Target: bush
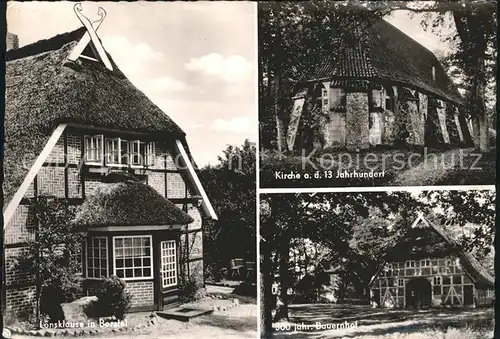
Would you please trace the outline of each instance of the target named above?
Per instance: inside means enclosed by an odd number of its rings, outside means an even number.
[[[115,316],[118,320],[123,320],[126,312],[130,307],[132,296],[130,293],[125,291],[126,283],[122,280],[115,276],[112,276],[103,280],[102,285],[97,294],[98,299],[87,312],[88,315],[94,317]]]
[[[194,301],[198,299],[198,295],[199,287],[197,283],[193,278],[189,277],[188,279],[184,281],[179,284],[180,294],[180,300],[183,302],[190,302]]]

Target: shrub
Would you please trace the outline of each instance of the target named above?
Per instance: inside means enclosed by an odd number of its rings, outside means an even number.
[[[126,312],[130,307],[132,296],[129,292],[125,291],[126,283],[122,280],[115,276],[112,276],[103,280],[101,287],[97,293],[98,299],[87,312],[89,316],[99,317],[110,316],[114,315],[118,319],[123,320]]]
[[[179,284],[180,294],[180,300],[183,302],[190,302],[194,301],[198,299],[198,295],[199,287],[197,283],[193,278],[189,277],[189,278]]]

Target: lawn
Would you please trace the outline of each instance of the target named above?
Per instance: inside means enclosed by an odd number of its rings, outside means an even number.
[[[290,321],[273,324],[276,338],[327,338],[396,339],[480,339],[493,338],[494,318],[494,312],[493,308],[475,309],[433,309],[424,311],[402,310],[386,310],[361,306],[344,307],[330,304],[309,304],[305,305],[291,305],[290,310]]]
[[[281,188],[290,187],[340,187],[399,186],[476,184],[494,184],[495,180],[496,160],[496,152],[484,154],[476,154],[473,149],[448,148],[438,149],[433,149],[410,147],[404,149],[391,147],[378,147],[367,151],[351,152],[343,151],[336,149],[325,149],[320,152],[297,154],[280,154],[276,152],[262,151],[260,157],[260,180],[262,188],[271,187]],[[339,177],[337,172],[353,174],[358,173],[369,177]],[[378,176],[371,176],[370,172]]]

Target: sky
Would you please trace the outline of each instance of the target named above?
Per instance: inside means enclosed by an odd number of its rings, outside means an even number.
[[[93,21],[99,19],[97,13],[99,5],[106,10],[107,15],[97,32],[107,50],[125,75],[184,130],[194,158],[198,166],[217,163],[217,157],[227,145],[241,145],[247,138],[256,142],[257,134],[256,4],[248,2],[177,2],[173,3],[159,2],[83,2],[83,14]],[[74,3],[66,2],[47,3],[43,2],[14,2],[9,4],[7,11],[7,23],[9,31],[18,35],[20,46],[76,29],[82,25],[73,10]]]

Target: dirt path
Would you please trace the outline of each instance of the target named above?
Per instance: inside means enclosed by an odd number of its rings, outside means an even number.
[[[216,313],[195,318],[186,323],[174,320],[170,320],[158,318],[155,325],[145,328],[139,331],[129,332],[124,333],[120,332],[114,334],[109,332],[95,337],[89,336],[89,338],[144,339],[192,339],[201,339],[208,338],[212,339],[233,338],[256,338],[257,334],[257,317],[258,313],[256,304],[243,304],[234,307],[226,311],[221,311]],[[32,339],[32,336],[13,335],[12,339]],[[84,335],[80,338],[86,338]]]
[[[470,162],[471,154],[474,153],[473,149],[454,149],[439,153],[433,153],[425,154],[426,158],[421,163],[406,170],[398,174],[390,183],[391,186],[429,186],[442,181],[447,177],[452,170],[458,167],[464,167],[464,164]]]
[[[276,338],[323,338],[400,339],[457,339],[480,339],[489,338],[493,328],[492,322],[494,318],[493,309],[475,309],[459,310],[455,309],[445,310],[436,309],[424,311],[394,310],[382,311],[360,307],[353,309],[324,305],[301,305],[297,307],[293,305],[290,312],[291,323],[282,322],[273,324]],[[457,337],[456,334],[462,332],[466,334]]]

